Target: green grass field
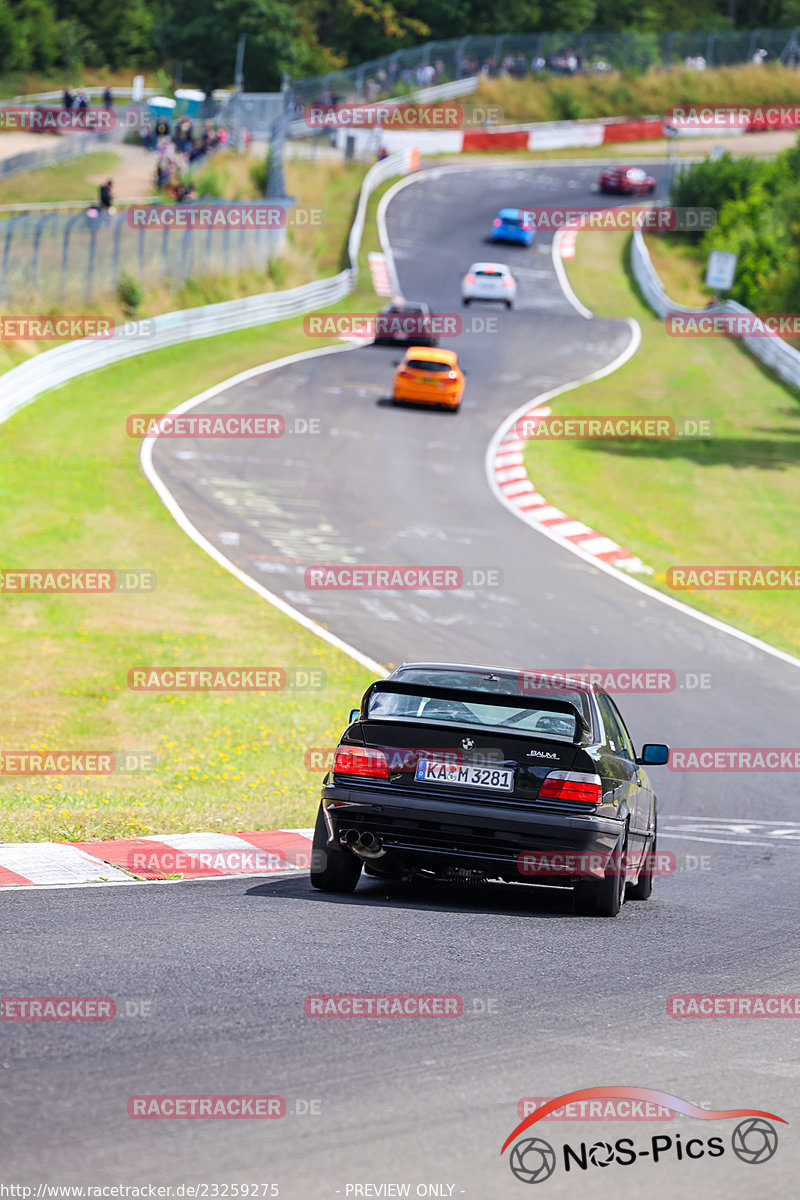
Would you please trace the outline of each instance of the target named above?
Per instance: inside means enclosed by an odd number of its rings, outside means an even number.
[[[732,340],[712,338],[674,339],[644,303],[628,269],[628,234],[580,233],[576,257],[568,266],[569,279],[581,300],[599,316],[635,316],[642,328],[643,342],[635,357],[612,375],[553,401],[558,415],[634,414],[711,419],[714,436],[706,440],[530,442],[525,450],[530,476],[547,500],[619,542],[654,569],[653,584],[666,592],[665,574],[668,566],[683,564],[793,564],[797,558],[797,503],[800,496],[800,397],[766,371]],[[786,651],[800,654],[797,596],[791,591],[683,591],[671,594]]]
[[[125,749],[157,753],[157,771],[144,776],[0,778],[0,840],[107,838],[196,829],[248,830],[312,824],[322,775],[304,765],[308,748],[334,746],[352,708],[371,679],[368,671],[291,621],[214,563],[182,534],[140,472],[137,443],[125,434],[125,417],[133,412],[163,412],[196,393],[251,366],[310,348],[300,320],[295,320],[148,354],[71,382],[26,407],[2,426],[4,468],[0,490],[0,524],[5,568],[110,566],[153,569],[157,577],[157,590],[138,596],[1,596],[0,650],[7,665],[0,684],[0,705],[4,713],[0,750]],[[318,668],[327,673],[325,689],[250,693],[134,693],[126,687],[130,667],[171,665]],[[364,267],[357,291],[339,306],[344,311],[375,312],[379,305]],[[373,216],[380,191],[372,199],[361,260],[378,245]]]

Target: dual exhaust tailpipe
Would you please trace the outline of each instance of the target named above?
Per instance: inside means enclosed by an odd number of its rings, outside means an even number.
[[[362,856],[369,858],[376,858],[384,856],[386,852],[383,848],[378,837],[368,831],[361,833],[356,829],[350,828],[342,831],[339,838],[340,843]]]

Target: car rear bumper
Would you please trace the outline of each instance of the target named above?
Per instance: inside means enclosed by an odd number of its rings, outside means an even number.
[[[393,393],[394,400],[404,402],[422,404],[454,406],[458,404],[461,396],[457,390],[447,389],[424,391],[416,389],[395,386]]]
[[[562,814],[507,805],[496,799],[489,802],[450,800],[404,793],[392,795],[366,787],[348,788],[326,783],[322,790],[322,801],[336,842],[345,829],[372,833],[386,852],[387,864],[440,871],[450,866],[484,871],[487,875],[523,882],[546,882],[550,877],[539,868],[534,875],[526,869],[524,854],[581,855],[580,874],[603,874],[624,830],[624,821],[592,814]],[[571,881],[567,875],[559,873],[557,881],[563,884]]]
[[[464,290],[461,298],[486,302],[493,302],[504,303],[509,300],[513,301],[516,297],[515,292],[511,289],[504,289],[503,293],[495,293],[489,294],[471,290]]]

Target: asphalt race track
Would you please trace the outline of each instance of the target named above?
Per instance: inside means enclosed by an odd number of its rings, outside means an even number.
[[[39,1184],[277,1184],[283,1199],[423,1194],[492,1200],[528,1194],[499,1149],[518,1122],[517,1101],[608,1083],[657,1089],[711,1109],[760,1109],[782,1116],[779,1151],[767,1164],[744,1163],[731,1152],[732,1121],[542,1122],[530,1131],[556,1147],[631,1137],[643,1151],[654,1135],[724,1139],[722,1157],[641,1156],[634,1164],[555,1171],[542,1193],[550,1197],[672,1197],[679,1186],[711,1197],[787,1197],[797,1194],[799,1038],[797,1020],[680,1020],[666,1016],[666,997],[678,993],[792,993],[797,990],[797,791],[789,774],[652,771],[660,798],[660,846],[677,854],[676,874],[658,880],[650,903],[628,903],[614,922],[575,917],[568,894],[511,887],[390,889],[365,877],[351,898],[312,893],[304,874],[272,881],[252,879],[7,893],[2,907],[4,995],[108,995],[150,1014],[106,1023],[0,1025],[1,1174]],[[503,417],[539,393],[603,367],[624,349],[631,334],[625,322],[584,318],[567,301],[554,274],[548,236],[525,248],[489,248],[483,239],[498,208],[516,205],[596,205],[597,165],[544,165],[440,171],[399,191],[388,208],[388,230],[404,295],[442,311],[499,319],[497,333],[471,332],[451,341],[469,375],[459,415],[394,407],[387,402],[396,350],[369,346],[324,354],[253,377],[204,405],[208,411],[268,413],[319,421],[320,433],[270,441],[158,441],[154,466],[193,524],[241,569],[380,663],[427,658],[535,668],[634,667],[676,671],[676,691],[619,697],[634,739],[688,747],[795,746],[800,677],[796,667],[635,590],[525,526],[494,499],[483,472],[486,446]],[[499,570],[503,585],[434,593],[311,591],[303,586],[304,567],[322,562],[442,565]],[[274,1121],[131,1120],[126,1111],[130,1095],[267,1094],[286,1097],[286,1116]],[[450,1019],[313,1019],[303,1009],[308,993],[442,993],[463,998],[463,1015]],[[471,261],[506,260],[519,278],[519,304],[510,314],[481,305],[461,310],[458,283]],[[608,487],[625,488],[625,476],[610,460]]]

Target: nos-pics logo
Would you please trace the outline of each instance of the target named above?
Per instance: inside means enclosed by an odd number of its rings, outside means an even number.
[[[641,1101],[653,1103],[696,1119],[708,1121],[742,1118],[731,1133],[729,1148],[722,1136],[682,1138],[680,1133],[654,1135],[648,1140],[637,1144],[632,1137],[623,1137],[611,1142],[599,1140],[591,1144],[582,1141],[577,1147],[565,1143],[560,1150],[563,1170],[567,1172],[606,1168],[612,1165],[631,1166],[641,1159],[657,1163],[668,1160],[695,1160],[721,1157],[730,1151],[743,1163],[754,1165],[768,1162],[778,1150],[778,1134],[772,1122],[787,1123],[782,1117],[758,1110],[706,1110],[680,1098],[654,1089],[634,1087],[596,1087],[575,1091],[550,1100],[525,1118],[511,1133],[501,1148],[501,1156],[514,1141],[508,1161],[513,1175],[525,1184],[542,1183],[551,1177],[558,1166],[559,1154],[548,1141],[538,1136],[520,1137],[534,1124],[565,1105],[579,1101],[609,1098]]]

